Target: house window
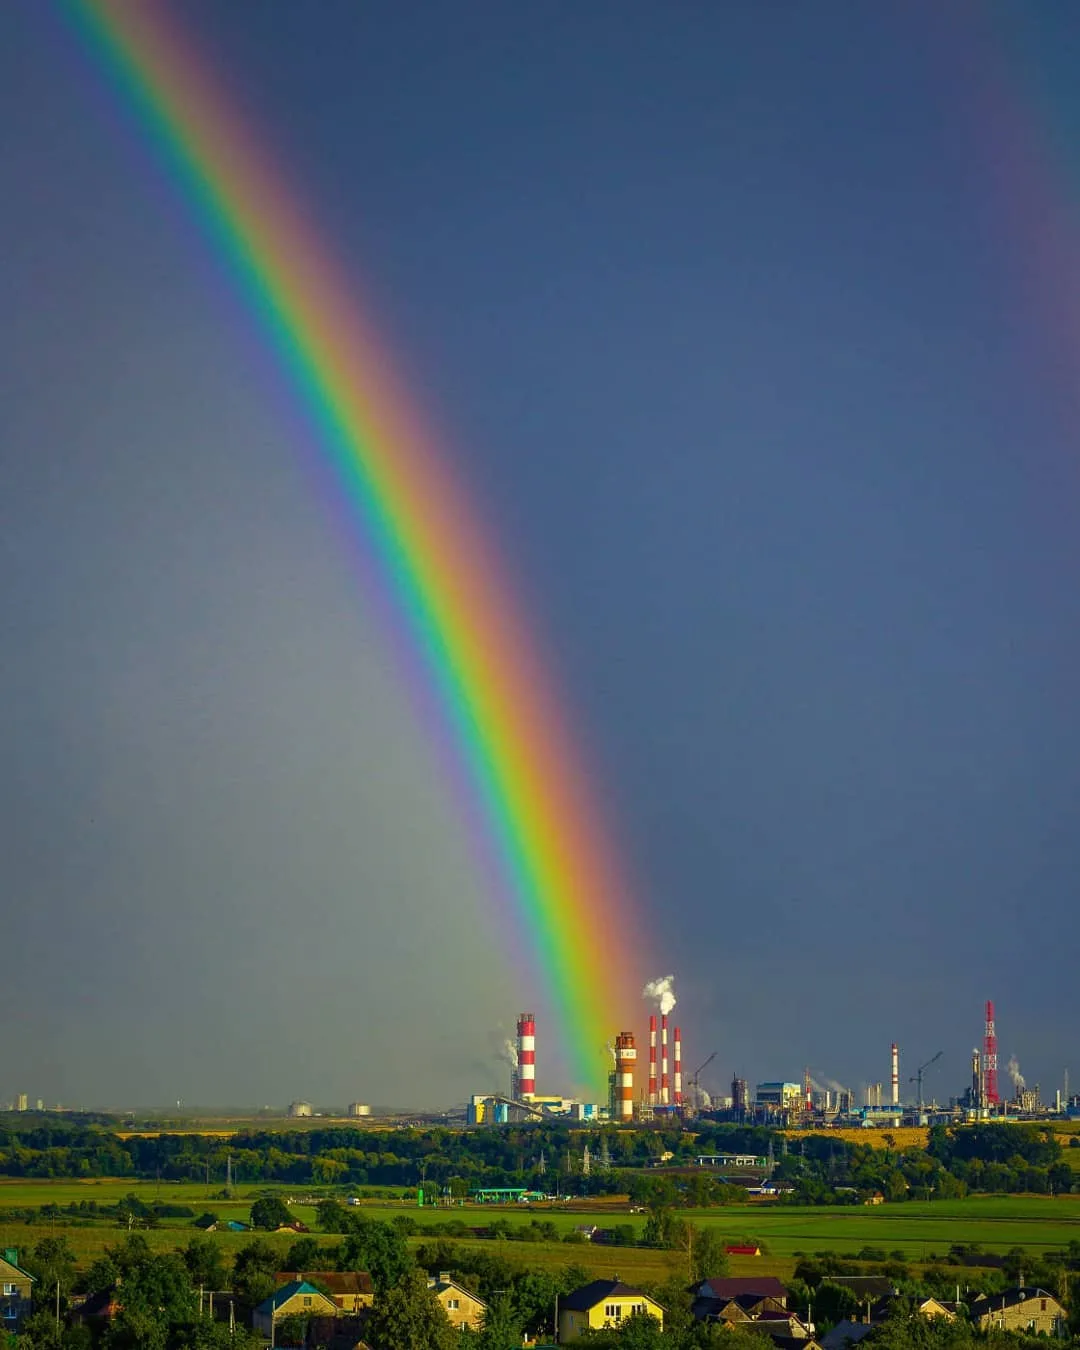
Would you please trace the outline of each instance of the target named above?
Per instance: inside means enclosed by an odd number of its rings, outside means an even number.
[[[18,1291],[17,1285],[13,1283],[5,1283],[3,1287],[3,1294],[6,1296],[12,1296],[17,1295]]]
[[[1041,1311],[1045,1312],[1047,1309],[1047,1300],[1042,1298],[1041,1303]]]
[[[622,1316],[622,1307],[618,1304],[609,1304],[605,1306],[605,1317],[612,1320],[620,1320]]]
[[[460,1300],[456,1298],[451,1298],[447,1300],[447,1308],[452,1311],[456,1311],[459,1310],[460,1304]]]

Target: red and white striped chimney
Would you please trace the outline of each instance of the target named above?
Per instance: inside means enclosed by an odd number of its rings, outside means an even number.
[[[519,1017],[517,1025],[518,1078],[521,1101],[530,1101],[535,1095],[535,1015],[530,1012],[522,1012]]]
[[[681,1030],[677,1025],[674,1029],[673,1062],[673,1104],[680,1107],[683,1103],[682,1081]]]
[[[634,1064],[636,1060],[636,1052],[633,1033],[623,1032],[617,1036],[615,1045],[616,1065],[616,1106],[618,1120],[629,1121],[633,1116],[633,1094]]]
[[[898,1046],[895,1042],[891,1044],[891,1104],[898,1107],[900,1103],[899,1086]]]
[[[668,1017],[666,1013],[661,1014],[661,1069],[660,1092],[660,1105],[669,1105],[670,1099],[668,1047]]]
[[[649,1023],[649,1068],[648,1091],[648,1104],[654,1107],[657,1103],[657,1019],[655,1014],[650,1016]]]

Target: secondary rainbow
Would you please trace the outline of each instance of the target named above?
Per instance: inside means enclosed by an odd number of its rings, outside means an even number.
[[[595,1088],[605,1068],[599,1049],[636,1006],[639,983],[632,954],[633,905],[564,718],[519,615],[500,580],[500,564],[458,482],[428,442],[350,294],[355,290],[196,50],[157,0],[125,4],[94,0],[68,0],[87,43],[227,263],[307,413],[314,435],[403,622],[471,793],[470,813],[480,818],[497,867],[497,900],[511,907],[532,967],[527,971],[578,1086]]]

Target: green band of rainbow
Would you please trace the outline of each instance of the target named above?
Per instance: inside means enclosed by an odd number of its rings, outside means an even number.
[[[213,81],[207,68],[156,0],[68,0],[83,34],[227,262],[310,417],[320,448],[330,462],[368,548],[374,553],[419,651],[490,835],[532,961],[527,977],[556,1025],[543,1031],[558,1038],[577,1087],[596,1087],[603,1074],[602,1046],[633,1014],[640,982],[632,956],[632,906],[583,772],[528,637],[499,580],[500,567],[459,486],[426,443],[376,343],[360,321],[349,285],[280,178]]]

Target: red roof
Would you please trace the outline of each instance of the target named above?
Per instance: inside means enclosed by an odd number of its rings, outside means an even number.
[[[364,1295],[373,1296],[374,1288],[370,1274],[365,1271],[345,1272],[329,1271],[281,1272],[276,1273],[275,1279],[281,1283],[303,1280],[323,1287],[332,1295],[336,1297]]]
[[[725,1253],[731,1255],[742,1255],[757,1256],[761,1254],[761,1248],[756,1246],[734,1245],[725,1247]]]

